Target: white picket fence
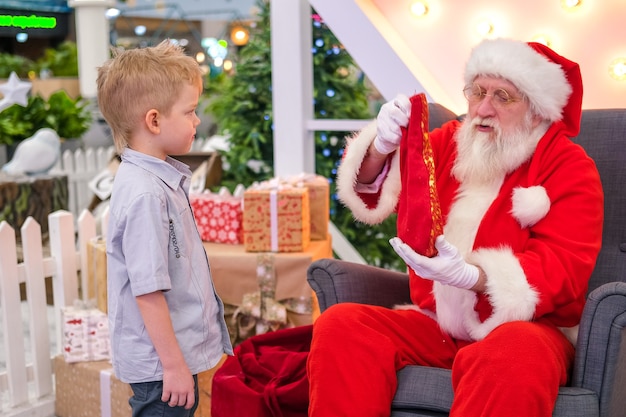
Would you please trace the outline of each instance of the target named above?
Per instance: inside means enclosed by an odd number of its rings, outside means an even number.
[[[109,165],[115,153],[114,145],[107,147],[102,147],[71,150],[67,149],[62,153],[61,157],[51,172],[57,175],[67,175],[68,179],[68,209],[74,216],[78,217],[82,211],[89,206],[94,196],[89,186],[89,182],[99,173]]]
[[[87,243],[98,234],[96,219],[89,211],[83,210],[75,225],[73,214],[67,211],[58,211],[49,215],[49,255],[45,256],[42,242],[41,227],[33,218],[28,218],[21,228],[21,251],[24,260],[18,260],[18,244],[15,231],[6,221],[0,222],[0,312],[2,319],[0,346],[5,365],[0,371],[0,415],[9,417],[49,417],[54,415],[54,391],[52,358],[61,353],[62,342],[61,307],[71,305],[79,298],[79,279],[83,295],[88,293],[87,270]],[[52,280],[53,307],[47,306],[45,282],[47,277]],[[21,301],[20,283],[25,283],[27,301]],[[105,228],[109,213],[105,211],[101,223]],[[48,318],[51,307],[53,312],[52,324]],[[55,337],[50,335],[50,328],[55,328]],[[26,330],[21,324],[27,321]],[[22,314],[23,310],[27,312],[26,318]]]

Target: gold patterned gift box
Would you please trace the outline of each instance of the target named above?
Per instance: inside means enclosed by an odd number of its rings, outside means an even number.
[[[330,203],[330,195],[328,179],[324,176],[312,174],[301,174],[294,176],[288,177],[285,181],[296,186],[305,186],[309,191],[310,232],[311,241],[324,240],[328,237],[328,231]]]
[[[245,192],[244,197],[243,228],[245,250],[252,252],[299,252],[304,250],[310,245],[310,210],[309,191],[306,187],[282,182],[275,180],[252,184]]]

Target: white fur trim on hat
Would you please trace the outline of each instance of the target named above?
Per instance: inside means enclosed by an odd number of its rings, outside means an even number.
[[[506,39],[494,39],[483,41],[473,49],[466,66],[464,80],[468,86],[480,75],[501,77],[513,83],[528,99],[537,114],[543,118],[552,122],[562,119],[563,110],[572,91],[571,87],[561,66],[541,54],[524,42]]]
[[[513,190],[512,201],[512,214],[517,220],[522,227],[526,228],[534,225],[546,216],[550,209],[551,203],[548,194],[543,186],[533,186],[528,188],[522,187],[518,187]]]

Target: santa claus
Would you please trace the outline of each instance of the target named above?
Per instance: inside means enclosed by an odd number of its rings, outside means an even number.
[[[417,175],[424,163],[423,155],[411,155],[401,141],[422,139],[403,133],[407,125],[420,115],[415,110],[416,100],[400,95],[382,107],[376,121],[349,139],[337,180],[339,198],[351,209],[357,221],[376,224],[398,209],[398,236],[389,242],[408,265],[412,305],[394,309],[340,303],[325,311],[316,322],[308,366],[310,382],[310,416],[388,416],[397,383],[396,372],[407,364],[451,368],[455,397],[450,416],[551,416],[560,385],[566,384],[574,353],[571,337],[580,319],[589,279],[600,247],[603,215],[603,196],[599,176],[592,160],[570,138],[578,133],[581,113],[582,83],[578,65],[540,44],[498,39],[484,41],[474,48],[465,68],[465,94],[469,106],[464,122],[452,121],[427,134],[434,164],[432,184],[424,182],[421,193],[407,183]],[[422,207],[435,194],[444,232],[434,240],[436,255],[424,254],[411,243],[419,236],[428,236],[433,230],[423,230]]]

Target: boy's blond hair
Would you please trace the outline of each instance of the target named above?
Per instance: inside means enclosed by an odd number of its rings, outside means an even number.
[[[185,54],[182,48],[167,39],[156,46],[152,47],[124,50],[113,50],[113,57],[98,68],[97,84],[98,102],[102,114],[112,130],[113,138],[117,152],[121,153],[128,145],[132,133],[143,121],[146,114],[150,109],[155,109],[168,116],[174,102],[178,99],[182,85],[190,84],[202,89],[202,72],[196,60]]]

